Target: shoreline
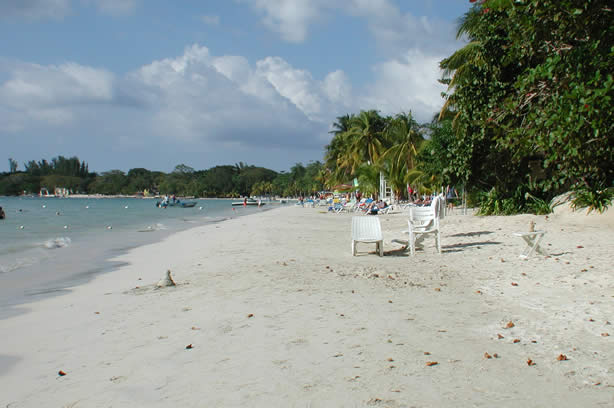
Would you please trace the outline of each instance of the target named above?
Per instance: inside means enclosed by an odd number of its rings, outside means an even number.
[[[178,223],[174,220],[166,220],[172,223],[173,229],[157,229],[146,234],[140,229],[132,229],[120,231],[121,237],[118,241],[109,242],[104,236],[90,230],[87,236],[74,240],[66,247],[49,249],[39,248],[42,244],[31,245],[28,250],[40,250],[47,259],[43,261],[24,266],[17,270],[11,270],[0,276],[3,287],[0,291],[0,320],[23,313],[22,305],[38,301],[48,297],[63,296],[73,288],[87,283],[101,274],[108,273],[124,264],[112,260],[138,247],[164,241],[168,236],[203,225],[218,223],[224,221],[226,217],[237,218],[252,215],[251,213],[245,214],[241,211],[233,211],[228,216],[222,215],[215,218],[206,217],[195,224],[186,222]],[[263,212],[276,208],[275,206],[266,206],[257,210]],[[47,267],[47,262],[52,262],[52,272]],[[114,228],[114,233],[117,238],[118,228]],[[100,239],[107,240],[103,242],[96,241]]]
[[[11,367],[0,375],[1,402],[12,407],[57,406],[217,406],[459,406],[459,401],[472,406],[593,406],[613,404],[614,370],[610,356],[614,331],[606,321],[613,313],[610,255],[614,234],[611,215],[582,217],[574,215],[487,217],[452,215],[442,220],[443,255],[436,254],[429,239],[413,259],[392,242],[407,225],[404,214],[381,215],[386,256],[374,255],[374,245],[360,244],[357,257],[350,254],[350,214],[323,214],[317,209],[290,206],[177,232],[162,241],[134,249],[112,260],[128,264],[73,289],[69,294],[26,305],[32,312],[0,321],[2,360],[15,359]],[[531,219],[548,231],[543,243],[552,256],[519,260],[522,243],[512,232],[524,231]],[[179,286],[156,290],[155,284],[170,268]],[[563,353],[569,360],[556,360]]]

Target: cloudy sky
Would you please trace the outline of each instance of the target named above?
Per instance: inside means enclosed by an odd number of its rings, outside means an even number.
[[[471,6],[467,0],[0,0],[0,142],[5,156],[0,163],[0,171],[8,171],[8,157],[16,159],[21,170],[25,161],[76,155],[94,171],[143,167],[153,170],[170,171],[180,162],[198,169],[240,162],[286,171],[295,163],[322,159],[325,145],[330,141],[329,129],[337,116],[373,108],[385,115],[411,111],[419,121],[428,121],[441,106],[438,62],[463,44],[455,40],[456,20]]]

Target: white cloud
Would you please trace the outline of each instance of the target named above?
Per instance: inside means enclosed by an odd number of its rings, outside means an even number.
[[[309,25],[317,21],[321,16],[323,10],[329,8],[329,1],[325,0],[237,0],[248,3],[255,9],[264,13],[263,23],[270,29],[280,34],[285,41],[296,43],[303,42],[307,36]],[[330,3],[335,3],[331,0]]]
[[[29,125],[29,121],[41,122],[54,126],[61,125],[72,120],[74,116],[73,107],[80,105],[110,103],[113,99],[113,88],[114,76],[107,71],[90,67],[69,63],[58,66],[44,66],[24,63],[10,64],[5,61],[4,65],[9,73],[10,78],[0,85],[0,105],[13,114],[5,114],[4,119],[10,124],[9,129],[19,130]]]
[[[351,84],[346,74],[342,70],[337,70],[330,73],[326,76],[322,85],[324,92],[328,99],[337,104],[340,104],[344,106],[349,106],[352,96]]]
[[[414,49],[397,59],[393,59],[376,65],[374,69],[377,80],[367,91],[364,97],[364,103],[368,106],[374,106],[386,113],[392,114],[411,110],[418,121],[423,122],[430,121],[435,113],[441,108],[443,101],[440,95],[446,88],[437,81],[441,76],[438,64],[443,56],[431,56],[418,49]]]
[[[460,45],[454,41],[454,25],[448,22],[402,12],[391,0],[254,0],[249,3],[264,15],[264,22],[272,30],[280,33],[281,37],[287,41],[300,42],[305,40],[311,26],[314,22],[324,20],[329,14],[340,13],[365,19],[369,30],[377,41],[379,54],[385,56],[385,60],[372,66],[374,78],[371,84],[353,95],[348,81],[343,72],[329,74],[321,84],[314,83],[307,73],[282,67],[278,74],[274,60],[269,65],[268,78],[282,95],[291,95],[292,101],[314,119],[324,110],[322,100],[334,103],[337,110],[344,109],[351,112],[360,109],[377,109],[387,113],[396,113],[411,109],[419,120],[430,121],[433,114],[439,110],[442,104],[440,93],[446,89],[436,81],[442,76],[437,63]],[[320,86],[323,94],[315,92]]]
[[[342,89],[343,73],[333,73],[327,81],[314,80],[308,72],[294,68],[280,58],[267,58],[252,64],[242,56],[213,56],[206,47],[192,45],[177,57],[154,61],[119,78],[104,70],[71,63],[47,66],[0,60],[0,138],[35,146],[29,155],[40,149],[46,155],[59,150],[59,154],[65,154],[67,147],[81,151],[80,155],[104,156],[110,159],[122,155],[140,157],[144,155],[163,156],[165,160],[178,162],[178,157],[197,157],[209,154],[217,160],[230,156],[229,160],[246,160],[252,151],[261,151],[262,158],[266,157],[266,149],[279,152],[278,163],[290,160],[287,152],[295,151],[295,157],[317,158],[322,148],[322,138],[326,136],[328,119],[321,121],[312,118],[322,113],[322,106],[331,107],[322,84],[328,83],[330,89]],[[299,85],[292,85],[292,81],[302,79]],[[103,169],[114,165],[102,162]]]

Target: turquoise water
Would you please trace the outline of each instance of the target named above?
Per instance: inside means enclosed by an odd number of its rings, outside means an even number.
[[[86,281],[96,274],[118,266],[109,262],[108,259],[131,248],[160,240],[172,233],[196,226],[266,210],[279,204],[269,202],[261,208],[255,207],[231,207],[231,200],[198,200],[194,208],[173,207],[164,209],[155,207],[156,200],[131,198],[46,198],[0,197],[0,205],[6,213],[6,220],[0,220],[0,317],[6,309],[36,297],[63,292],[66,287]]]

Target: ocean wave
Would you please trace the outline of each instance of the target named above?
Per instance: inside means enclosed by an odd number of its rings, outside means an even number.
[[[46,241],[43,243],[43,247],[50,249],[63,248],[69,246],[72,240],[68,237],[57,237],[59,238],[50,239]]]
[[[35,259],[28,258],[24,258],[22,259],[17,259],[16,262],[12,263],[2,264],[0,262],[0,274],[8,273],[19,269],[25,267],[27,267],[32,265],[36,262]]]
[[[160,223],[155,223],[157,224],[147,226],[146,228],[137,231],[140,232],[150,232],[162,230],[166,230],[167,228],[164,224]]]

